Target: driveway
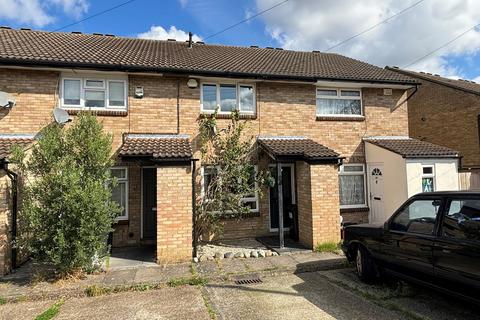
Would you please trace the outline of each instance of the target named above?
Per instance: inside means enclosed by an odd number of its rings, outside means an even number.
[[[395,284],[389,285],[365,285],[358,280],[352,269],[306,273],[263,279],[263,283],[253,285],[209,284],[206,288],[212,304],[221,319],[341,319],[349,320],[354,319],[386,319],[391,320],[400,319],[465,320],[480,319],[478,308],[472,307],[465,303],[459,302],[431,291],[416,287]]]
[[[355,319],[420,320],[424,319],[453,320],[480,319],[480,315],[477,308],[422,288],[396,284],[386,285],[366,285],[358,281],[352,269],[333,270],[263,278],[259,284],[239,285],[223,282],[211,283],[204,287],[194,286],[186,286],[139,292],[129,292],[89,298],[72,298],[65,301],[55,319],[211,319],[212,313],[218,319]],[[9,303],[0,307],[0,319],[32,319],[53,305],[56,301]]]

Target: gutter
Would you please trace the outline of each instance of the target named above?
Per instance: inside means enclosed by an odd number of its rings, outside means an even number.
[[[263,74],[243,72],[214,71],[190,69],[167,68],[155,67],[147,67],[130,65],[112,64],[104,64],[73,62],[57,62],[38,60],[40,61],[28,61],[21,59],[3,59],[0,59],[0,65],[7,66],[22,66],[37,67],[41,66],[46,67],[58,67],[70,69],[75,68],[81,68],[106,71],[137,72],[156,73],[162,73],[183,74],[186,78],[192,75],[197,76],[221,76],[235,78],[251,78],[265,80],[295,80],[316,82],[320,80],[327,81],[344,81],[366,83],[409,85],[416,85],[416,81],[397,81],[385,80],[377,81],[365,79],[357,79],[345,77],[343,78],[328,78],[316,77],[267,74]]]
[[[4,158],[0,164],[0,169],[4,170],[12,183],[12,225],[11,232],[12,236],[11,259],[11,269],[13,270],[17,268],[17,226],[18,204],[18,174],[14,172],[8,168],[8,163]]]

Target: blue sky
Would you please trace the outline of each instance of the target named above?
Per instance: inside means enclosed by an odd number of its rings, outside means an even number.
[[[337,48],[333,51],[381,66],[390,65],[404,66],[432,51],[477,23],[480,1],[474,0],[318,0],[290,0],[285,3],[258,17],[213,38],[207,39],[207,43],[217,43],[246,46],[253,45],[279,47],[296,50],[324,50],[335,44],[372,26],[410,6],[404,13]],[[109,33],[128,37],[169,38],[185,39],[187,31],[191,31],[199,38],[204,38],[262,10],[268,9],[283,0],[137,0],[115,10],[68,28],[63,31],[80,31],[86,33]],[[0,0],[0,25],[7,25],[16,28],[25,27],[44,30],[53,30],[119,4],[126,0]],[[480,80],[480,32],[474,29],[447,47],[424,59],[408,68],[442,74],[446,76]]]

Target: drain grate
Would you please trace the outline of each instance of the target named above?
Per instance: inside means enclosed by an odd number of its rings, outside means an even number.
[[[261,284],[260,283],[264,282],[257,276],[253,277],[243,278],[235,280],[235,284],[240,285]]]

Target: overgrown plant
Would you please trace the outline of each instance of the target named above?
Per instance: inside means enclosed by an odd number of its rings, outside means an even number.
[[[206,235],[219,235],[222,231],[222,225],[221,220],[225,218],[240,219],[252,210],[242,199],[250,195],[261,194],[261,188],[269,178],[268,171],[255,171],[253,140],[253,136],[248,136],[245,132],[247,125],[247,121],[240,121],[238,111],[232,111],[231,116],[231,121],[224,129],[217,128],[217,111],[212,115],[203,115],[199,121],[199,131],[202,166],[208,171],[208,178],[203,180],[203,188],[200,195],[197,199],[196,212],[196,234],[198,239]]]
[[[62,275],[75,272],[91,271],[97,267],[108,253],[107,238],[115,218],[120,211],[118,204],[111,200],[111,193],[116,181],[111,179],[109,169],[112,165],[111,152],[112,136],[103,132],[103,128],[94,115],[87,113],[80,113],[71,126],[66,127],[56,124],[51,124],[42,130],[37,143],[33,147],[29,156],[16,148],[12,161],[17,164],[23,175],[29,178],[23,187],[22,206],[19,214],[23,230],[20,241],[33,255],[38,260],[53,264]]]

